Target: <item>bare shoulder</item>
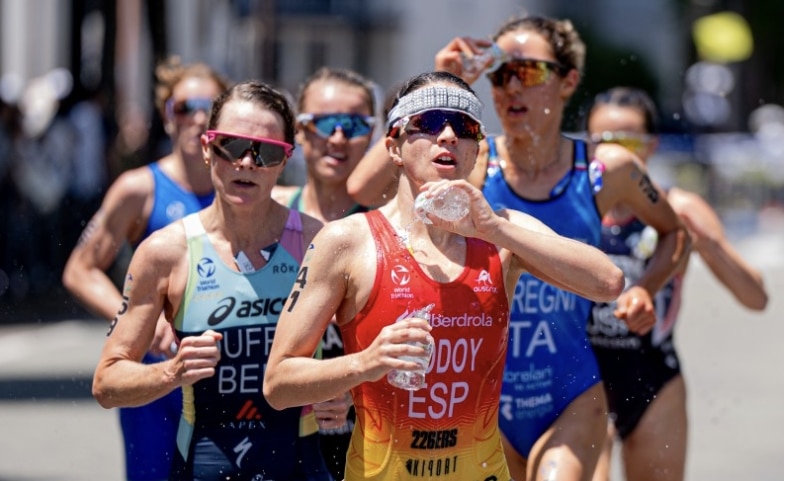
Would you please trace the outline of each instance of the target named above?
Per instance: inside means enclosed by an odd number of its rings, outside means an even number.
[[[94,227],[101,226],[111,235],[123,240],[127,240],[133,243],[137,242],[143,233],[145,218],[148,214],[146,206],[151,205],[154,194],[154,180],[149,167],[143,166],[123,173],[114,181],[106,193],[99,209],[91,221]]]
[[[369,226],[365,214],[359,213],[329,222],[320,230],[314,241],[318,240],[321,243],[345,249],[359,248],[365,242],[371,238]]]
[[[626,171],[630,169],[645,170],[645,164],[638,158],[628,150],[620,145],[605,143],[597,146],[594,151],[593,156],[593,160],[597,160],[604,165],[606,173],[613,173],[617,171]]]
[[[311,265],[320,265],[320,269],[338,276],[356,277],[357,267],[362,272],[366,263],[375,261],[375,244],[364,214],[354,214],[344,218],[329,222],[318,232],[312,241],[306,259]]]
[[[171,223],[163,228],[155,231],[141,242],[134,252],[134,258],[140,257],[147,262],[152,263],[164,269],[168,269],[181,262],[186,258],[187,250],[187,246],[184,225],[182,220]]]
[[[137,200],[144,200],[153,195],[154,187],[154,182],[152,173],[147,166],[142,166],[126,171],[119,176],[111,186],[106,196],[113,195],[120,199],[128,201]]]
[[[365,304],[373,288],[377,270],[377,254],[375,241],[365,214],[358,213],[328,223],[321,229],[312,242],[303,264],[311,270],[312,287],[330,292],[344,300],[338,310],[337,315],[339,325],[352,318]]]
[[[602,187],[595,197],[596,203],[601,214],[607,213],[611,208],[620,203],[627,204],[640,218],[641,210],[655,206],[662,206],[669,211],[671,210],[664,201],[665,197],[664,193],[650,178],[645,164],[635,155],[623,147],[613,144],[600,144],[595,149],[593,159],[601,163],[603,169],[602,178]]]

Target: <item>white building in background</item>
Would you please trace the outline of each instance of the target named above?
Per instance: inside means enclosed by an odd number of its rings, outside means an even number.
[[[591,25],[594,34],[606,36],[608,42],[623,43],[640,51],[660,78],[658,83],[667,86],[663,94],[678,99],[682,85],[678,78],[684,67],[682,38],[677,34],[683,28],[666,8],[664,1],[630,2],[623,0],[598,0],[589,6],[565,0],[319,0],[147,0],[153,2],[163,2],[166,10],[166,43],[169,53],[180,55],[184,61],[203,60],[235,79],[261,78],[295,93],[301,81],[318,66],[325,65],[352,68],[365,74],[387,89],[402,80],[432,67],[434,54],[453,37],[460,35],[489,37],[506,18],[523,13],[569,16],[582,33],[581,25]],[[68,67],[70,57],[71,2],[63,0],[0,0],[0,74],[15,73],[26,81],[55,67]],[[116,4],[117,27],[114,33],[117,42],[115,71],[118,102],[149,111],[152,55],[145,0],[118,0]],[[489,106],[489,85],[481,80],[475,87],[483,101]],[[497,124],[492,115],[486,115],[489,130],[497,130]],[[73,0],[94,5],[100,0]]]

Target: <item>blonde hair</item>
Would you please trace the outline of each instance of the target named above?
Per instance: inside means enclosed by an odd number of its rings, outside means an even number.
[[[166,102],[172,97],[174,89],[178,84],[185,80],[194,78],[212,80],[218,85],[221,91],[225,90],[231,86],[229,80],[205,63],[199,62],[188,64],[182,64],[178,56],[172,56],[160,63],[155,70],[155,74],[157,82],[155,86],[154,97],[155,106],[158,110],[162,118],[166,118]]]

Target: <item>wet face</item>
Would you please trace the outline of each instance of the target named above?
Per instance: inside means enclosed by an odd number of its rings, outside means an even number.
[[[251,204],[270,198],[270,193],[285,165],[285,160],[273,166],[266,167],[257,165],[255,154],[267,155],[266,160],[276,159],[280,152],[275,145],[263,141],[267,139],[279,142],[285,142],[285,136],[282,117],[274,112],[252,102],[237,100],[231,100],[224,104],[216,130],[222,132],[210,141],[205,134],[202,138],[202,153],[211,165],[212,178],[217,194],[228,202],[239,205]],[[238,144],[233,142],[246,142],[247,150],[232,148]]]
[[[361,87],[334,80],[320,80],[311,84],[304,93],[302,113],[314,115],[314,120],[299,123],[296,139],[301,146],[306,163],[309,177],[325,182],[344,183],[361,159],[369,146],[373,132],[373,126],[367,131],[364,118],[373,115],[366,92]],[[340,116],[330,117],[335,114],[351,114]],[[348,126],[344,130],[341,125]]]
[[[401,126],[397,138],[388,138],[388,148],[395,163],[402,166],[408,177],[417,185],[430,181],[436,181],[442,179],[467,179],[473,168],[479,148],[478,136],[479,124],[468,116],[460,112],[439,109],[435,107],[431,110],[410,116],[406,124]],[[451,84],[443,84],[448,87],[456,87]]]
[[[646,120],[644,114],[637,108],[607,104],[601,104],[592,109],[587,128],[589,136],[596,143],[616,143],[623,146],[637,155],[645,161],[653,149],[654,145],[654,138],[648,134],[646,127]]]
[[[491,89],[495,109],[505,132],[528,131],[532,133],[546,128],[560,128],[562,111],[567,100],[575,88],[572,77],[576,77],[576,72],[572,72],[566,77],[562,77],[554,68],[557,64],[553,50],[547,40],[540,34],[526,30],[516,30],[504,34],[497,39],[498,45],[514,60],[500,67],[509,71],[500,78],[501,84]],[[538,61],[542,62],[515,62],[516,59]]]
[[[186,78],[174,86],[172,96],[167,103],[167,127],[173,142],[186,155],[198,155],[200,151],[200,135],[205,131],[209,116],[209,102],[221,92],[220,86],[210,79],[204,78]]]

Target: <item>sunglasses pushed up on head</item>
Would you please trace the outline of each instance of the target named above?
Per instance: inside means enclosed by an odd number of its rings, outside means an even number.
[[[216,155],[225,160],[234,163],[250,151],[254,164],[258,167],[273,167],[279,165],[292,154],[294,147],[288,143],[271,139],[249,136],[214,130],[209,130],[204,133],[213,145],[213,150]]]
[[[345,113],[325,114],[313,114],[305,113],[297,115],[297,122],[302,125],[306,126],[313,132],[319,136],[326,139],[333,135],[338,128],[348,140],[350,139],[371,134],[375,123],[375,118],[366,115]]]
[[[571,69],[558,63],[548,61],[531,59],[520,59],[512,59],[505,62],[497,69],[486,74],[491,83],[495,87],[502,87],[507,85],[513,77],[517,78],[523,87],[533,87],[546,84],[550,79],[554,73],[563,76]]]
[[[482,140],[485,136],[482,124],[467,114],[458,111],[434,109],[400,119],[390,127],[388,135],[396,138],[402,131],[409,134],[439,135],[448,123],[456,136],[463,139]]]

